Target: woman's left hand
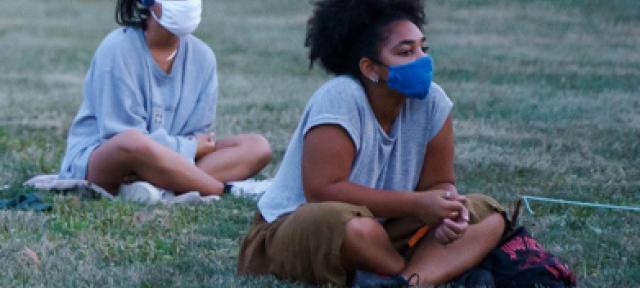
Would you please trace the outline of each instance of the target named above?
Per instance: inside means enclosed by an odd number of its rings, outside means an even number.
[[[434,236],[438,242],[444,245],[449,244],[462,237],[468,227],[469,217],[469,212],[465,206],[457,218],[453,219],[444,219],[436,228]],[[451,191],[451,193],[445,196],[447,199],[456,200],[462,202],[462,203],[466,202],[466,198],[463,196],[458,194],[457,191]]]
[[[464,220],[460,218],[457,222],[451,219],[444,219],[436,228],[434,237],[435,237],[437,242],[441,244],[446,245],[451,243],[462,237],[468,227],[468,221]]]

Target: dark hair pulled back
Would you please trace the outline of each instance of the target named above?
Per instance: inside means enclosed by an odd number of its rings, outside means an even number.
[[[314,3],[315,8],[307,23],[305,46],[309,48],[309,58],[311,68],[316,60],[329,72],[335,74],[349,74],[359,78],[360,73],[359,66],[360,59],[364,57],[377,60],[380,46],[386,39],[385,27],[396,20],[409,20],[421,29],[425,23],[424,0],[321,0]]]
[[[140,27],[146,30],[146,19],[150,16],[150,12],[148,8],[144,6],[137,0],[119,0],[117,1],[115,17],[116,21],[119,25],[133,27]]]

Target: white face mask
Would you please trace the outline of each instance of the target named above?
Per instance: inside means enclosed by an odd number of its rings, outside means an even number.
[[[184,36],[193,33],[196,29],[201,21],[202,5],[202,0],[157,0],[155,1],[161,5],[162,13],[159,19],[152,10],[152,17],[162,26],[173,34],[179,36]]]

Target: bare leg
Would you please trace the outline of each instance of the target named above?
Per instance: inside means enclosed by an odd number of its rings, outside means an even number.
[[[416,272],[420,277],[421,281],[431,284],[441,284],[454,278],[470,268],[480,263],[483,258],[497,245],[504,230],[505,224],[504,219],[498,213],[494,213],[475,225],[470,225],[465,233],[461,238],[450,244],[445,246],[435,241],[431,232],[419,245],[406,267],[402,273],[405,278]]]
[[[271,150],[267,140],[262,136],[258,134],[242,134],[217,141],[215,151],[203,157],[197,161],[197,166],[208,174],[222,182],[241,180],[245,179],[254,175],[267,165],[271,159]]]
[[[140,132],[133,130],[128,130],[113,137],[96,149],[92,154],[89,161],[87,179],[92,182],[104,188],[113,194],[117,194],[118,188],[124,178],[132,174],[137,175],[141,180],[147,181],[156,186],[177,192],[183,192],[195,190],[204,195],[220,195],[223,190],[223,184],[184,159],[177,153],[157,143]]]
[[[347,224],[345,228],[345,237],[341,248],[342,260],[344,267],[354,269],[360,269],[384,275],[395,275],[401,272],[405,264],[404,260],[393,247],[385,230],[375,219],[366,217],[352,218]]]

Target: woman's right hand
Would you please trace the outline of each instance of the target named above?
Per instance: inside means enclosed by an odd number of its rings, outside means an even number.
[[[196,160],[199,159],[204,156],[215,151],[216,145],[215,139],[215,135],[214,131],[209,133],[201,134],[196,135],[197,146],[196,155]]]
[[[413,209],[413,214],[423,221],[428,227],[435,227],[439,225],[443,219],[457,219],[463,212],[465,208],[462,202],[458,198],[451,199],[451,191],[445,190],[428,190],[430,191],[419,192],[414,194]]]

